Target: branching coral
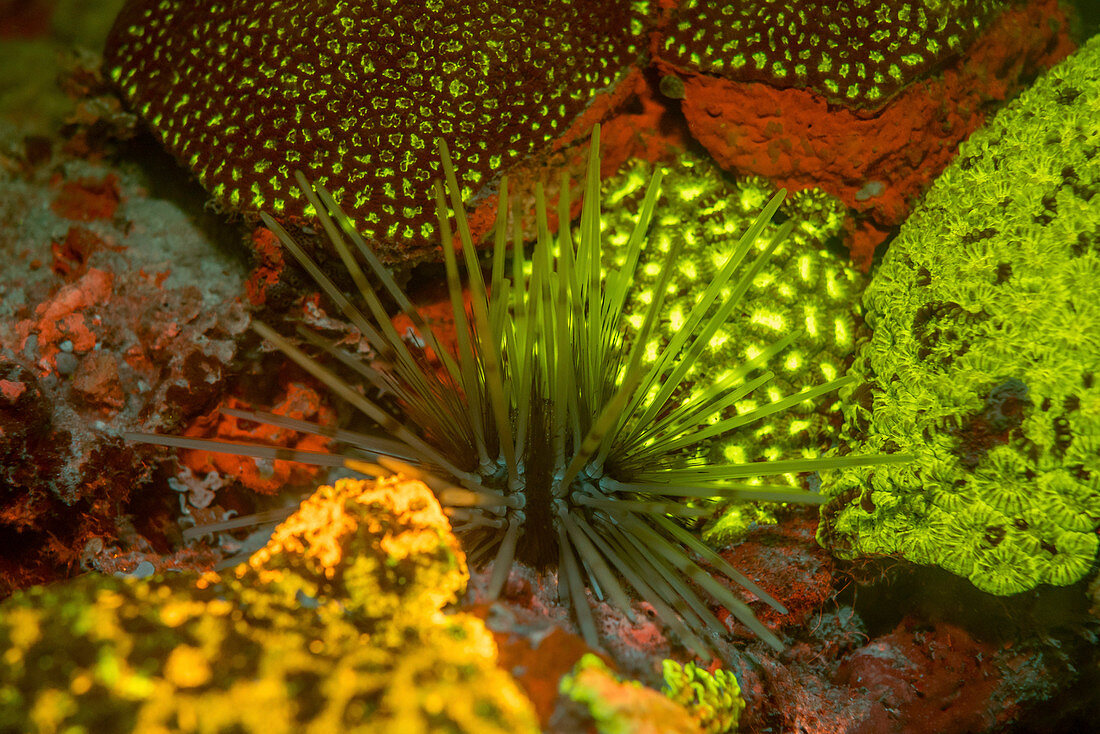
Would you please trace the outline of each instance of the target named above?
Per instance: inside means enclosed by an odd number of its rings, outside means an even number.
[[[828,473],[822,487],[833,498],[824,511],[819,540],[843,555],[889,553],[944,567],[995,594],[1012,594],[1042,583],[1065,585],[1081,579],[1095,562],[1100,515],[1100,310],[1099,129],[1095,122],[1100,103],[1100,41],[1094,40],[1056,67],[970,139],[904,227],[863,297],[873,335],[862,347],[851,374],[860,381],[849,390],[843,433],[846,447],[859,452],[898,447],[920,457],[912,465]]]

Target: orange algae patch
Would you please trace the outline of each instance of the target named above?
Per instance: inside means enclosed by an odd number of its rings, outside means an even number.
[[[16,382],[5,379],[0,379],[0,394],[6,400],[13,402],[17,400],[27,389],[26,383],[20,382]]]
[[[56,356],[61,349],[61,344],[66,341],[71,342],[71,351],[82,353],[89,351],[95,346],[97,339],[83,311],[89,307],[105,304],[112,297],[114,278],[112,273],[92,267],[78,281],[67,285],[58,290],[51,300],[38,305],[35,310],[36,318],[20,321],[16,328],[21,339],[20,350],[25,349],[29,338],[33,335],[37,336],[40,376],[44,376],[54,369]]]
[[[543,726],[548,728],[559,699],[559,682],[563,676],[570,672],[581,658],[592,650],[580,636],[556,626],[547,635],[537,638],[537,645],[527,636],[509,631],[492,630],[498,649],[498,660],[502,668],[510,672],[533,705]],[[491,608],[487,605],[479,605],[472,611],[484,620],[488,618]]]
[[[267,301],[269,290],[278,283],[285,264],[282,248],[275,234],[263,227],[258,227],[252,234],[252,249],[258,263],[251,272],[245,286],[248,300],[254,306],[263,306]]]
[[[72,377],[71,393],[75,400],[89,407],[97,409],[105,415],[110,415],[122,409],[125,405],[126,395],[121,382],[117,358],[112,353],[105,351],[92,351],[84,357]]]
[[[59,193],[49,207],[54,213],[69,220],[86,222],[111,219],[114,215],[121,199],[118,177],[114,174],[109,174],[101,179],[88,178],[64,182]]]
[[[295,462],[276,460],[271,462],[235,455],[202,451],[181,451],[181,462],[200,475],[213,471],[236,478],[247,488],[260,494],[274,494],[289,484],[310,481],[319,475],[320,469]],[[304,451],[325,451],[330,440],[322,436],[308,435],[266,424],[258,424],[215,411],[197,420],[186,429],[184,435],[216,438],[224,440],[286,446]],[[314,421],[327,426],[335,420],[335,413],[324,404],[321,392],[313,387],[301,382],[287,381],[282,399],[272,407],[271,412],[285,417]],[[224,403],[225,407],[248,410],[254,406],[231,396]]]

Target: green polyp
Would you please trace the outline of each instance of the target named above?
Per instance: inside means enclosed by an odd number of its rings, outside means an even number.
[[[702,392],[730,368],[759,353],[780,338],[797,330],[796,347],[787,351],[769,388],[775,395],[788,395],[842,375],[854,350],[857,318],[852,306],[863,284],[863,277],[825,249],[829,239],[840,234],[843,223],[843,206],[822,191],[812,190],[792,193],[779,211],[793,223],[791,233],[747,291],[742,311],[749,318],[729,319],[690,372],[696,379],[691,391]],[[775,193],[773,185],[753,177],[731,181],[708,162],[686,155],[664,169],[665,200],[651,228],[628,306],[626,322],[636,329],[642,322],[630,314],[643,312],[657,275],[656,258],[673,239],[684,241],[661,319],[652,340],[652,354],[678,331],[680,316],[690,310],[701,286],[711,280],[761,206]],[[801,404],[708,443],[707,456],[721,463],[816,455],[827,443],[829,416],[839,410],[833,399],[815,405]],[[653,166],[636,161],[602,184],[606,205],[601,217],[608,232],[620,230],[636,207]],[[774,512],[763,503],[730,504],[705,531],[708,542],[726,543],[750,525],[776,522]],[[605,248],[604,268],[622,267],[616,248]],[[722,415],[726,418],[763,402],[758,399],[741,401]],[[762,247],[777,225],[772,224],[757,238]],[[801,480],[794,474],[779,479],[798,486]]]
[[[1100,130],[1079,122],[1100,107],[1100,40],[1093,39],[971,136],[899,232],[863,297],[866,320],[871,329],[849,372],[858,382],[844,394],[841,450],[864,451],[889,447],[918,456],[913,465],[831,471],[823,474],[823,492],[835,499],[826,506],[818,538],[840,556],[898,555],[920,564],[936,565],[970,580],[978,589],[1002,596],[1044,585],[1066,585],[1079,581],[1096,562],[1100,517],[1100,341],[1087,335],[1100,334],[1100,250],[1094,233],[1100,231],[1100,172],[1094,163]]]

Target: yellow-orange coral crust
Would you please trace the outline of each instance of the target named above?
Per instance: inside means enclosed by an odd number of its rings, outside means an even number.
[[[424,484],[395,478],[377,482],[344,480],[320,489],[276,531],[268,546],[232,573],[139,580],[87,574],[66,584],[28,589],[0,604],[0,731],[77,732],[262,732],[266,734],[340,732],[538,732],[534,709],[507,673],[497,667],[495,640],[479,619],[465,613],[445,614],[443,609],[462,591],[468,578],[463,556],[434,496]]]

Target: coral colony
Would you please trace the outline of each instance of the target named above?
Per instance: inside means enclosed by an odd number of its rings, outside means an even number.
[[[939,565],[995,595],[1014,594],[1044,584],[1069,585],[1089,574],[1100,544],[1095,530],[1100,511],[1100,455],[1095,437],[1100,433],[1100,342],[1100,320],[1093,305],[1100,294],[1100,257],[1087,232],[1097,232],[1100,179],[1095,160],[1100,141],[1095,112],[1100,92],[1100,49],[1095,40],[1034,85],[961,146],[958,159],[940,177],[902,229],[863,298],[874,336],[859,352],[850,372],[856,378],[844,403],[841,439],[856,452],[880,450],[888,444],[919,457],[912,464],[870,471],[846,470],[828,474],[822,490],[832,497],[819,530],[820,539],[842,555],[899,554],[917,563]]]
[[[470,198],[503,172],[566,135],[582,140],[593,122],[582,121],[596,92],[613,86],[630,73],[644,46],[642,4],[618,0],[539,0],[519,3],[437,0],[422,3],[318,1],[276,3],[142,0],[125,6],[104,51],[106,67],[126,100],[156,129],[162,140],[224,207],[254,215],[262,211],[282,219],[302,216],[307,202],[293,182],[295,170],[334,194],[357,227],[389,264],[436,256],[431,185],[439,172],[434,140],[443,136],[463,163],[460,174],[464,198]],[[477,43],[467,31],[470,18],[478,18]]]
[[[0,234],[34,238],[60,222],[82,222],[50,243],[51,268],[35,259],[0,287],[26,296],[0,324],[0,534],[12,547],[0,555],[0,614],[0,731],[515,732],[652,729],[705,732],[802,730],[997,731],[1064,707],[1069,729],[1095,664],[1100,598],[1100,314],[1100,36],[1075,49],[1072,10],[1058,0],[673,0],[126,0],[105,44],[103,110],[57,150],[29,138],[1,155],[26,217],[0,196]],[[113,162],[99,133],[132,113],[201,185],[215,208],[251,225],[255,271],[247,277],[188,226],[186,206],[151,227],[147,178]],[[933,614],[882,598],[912,581]],[[272,507],[276,493],[316,486],[295,510]],[[186,449],[179,466],[143,443]],[[857,580],[878,570],[889,582],[867,593]],[[260,385],[240,378],[278,364]]]

